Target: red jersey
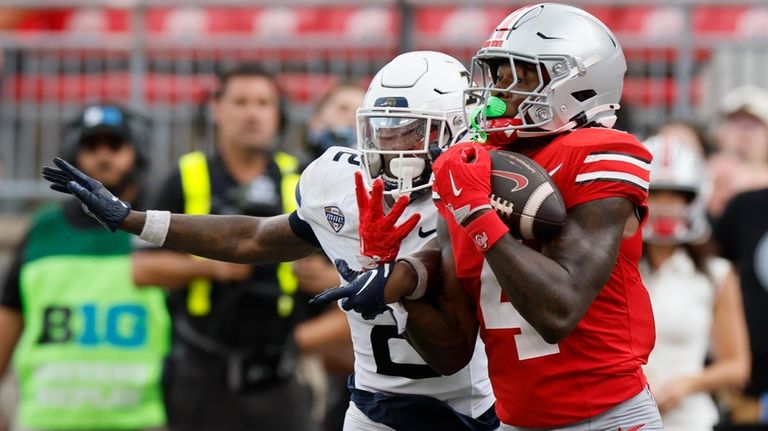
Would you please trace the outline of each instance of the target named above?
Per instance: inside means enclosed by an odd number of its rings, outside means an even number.
[[[656,339],[650,300],[638,270],[642,244],[641,229],[621,243],[618,259],[610,278],[574,330],[558,344],[548,344],[508,301],[490,267],[472,241],[449,214],[442,214],[449,227],[458,278],[476,301],[481,334],[486,347],[491,381],[497,401],[496,410],[501,421],[510,425],[539,428],[560,426],[580,421],[599,414],[639,393],[647,384],[641,367],[646,361]],[[631,134],[603,128],[585,128],[562,134],[530,156],[547,170],[563,195],[567,209],[594,200],[611,197],[625,197],[641,208],[646,209],[651,154]]]

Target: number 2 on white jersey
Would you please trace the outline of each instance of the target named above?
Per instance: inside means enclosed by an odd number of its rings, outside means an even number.
[[[548,344],[538,333],[519,313],[510,302],[501,302],[502,290],[492,270],[486,260],[483,266],[481,277],[480,305],[486,329],[517,329],[518,333],[514,335],[519,360],[524,360],[559,353],[559,344]]]

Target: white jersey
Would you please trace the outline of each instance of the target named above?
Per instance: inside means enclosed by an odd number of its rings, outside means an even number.
[[[364,320],[359,313],[347,312],[355,354],[355,386],[364,391],[390,394],[427,395],[445,402],[458,412],[471,417],[477,417],[485,412],[493,405],[494,401],[487,370],[487,362],[482,342],[478,339],[472,360],[464,369],[450,376],[441,376],[429,367],[404,338],[398,334],[395,319],[387,312],[372,320]],[[300,178],[298,216],[310,225],[325,252],[332,260],[344,259],[352,269],[362,270],[356,258],[359,253],[359,218],[355,190],[354,173],[360,169],[360,153],[356,150],[344,147],[332,147],[305,169]],[[419,225],[401,242],[400,255],[406,255],[418,251],[436,235],[437,212],[428,195],[409,204],[400,220],[405,220],[413,214],[421,213]]]

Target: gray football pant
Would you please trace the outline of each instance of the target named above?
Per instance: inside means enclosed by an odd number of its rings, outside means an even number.
[[[498,431],[656,431],[663,430],[660,414],[656,403],[649,389],[647,387],[637,395],[605,412],[586,420],[570,425],[557,428],[538,429],[518,427],[502,424]]]

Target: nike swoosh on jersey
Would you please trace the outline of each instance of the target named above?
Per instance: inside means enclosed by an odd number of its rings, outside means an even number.
[[[431,230],[424,231],[423,229],[424,228],[420,226],[418,232],[418,236],[422,238],[427,238],[434,234],[434,232],[435,234],[437,229],[435,228]]]
[[[645,424],[644,423],[632,427],[625,430],[620,426],[618,427],[618,431],[635,431],[639,430],[644,427]]]
[[[549,174],[547,175],[552,176],[562,167],[563,164],[562,161],[559,165],[552,170],[547,173]]]
[[[463,188],[457,188],[454,181],[452,174],[449,170],[449,177],[452,189],[454,196],[460,196],[461,192],[462,192]]]

